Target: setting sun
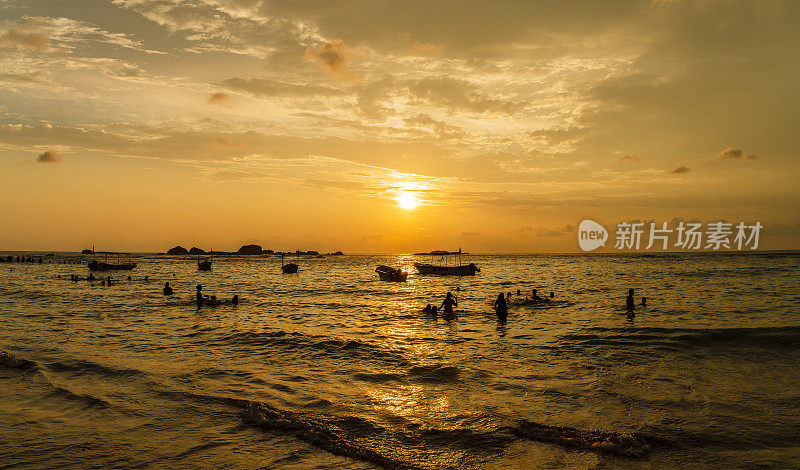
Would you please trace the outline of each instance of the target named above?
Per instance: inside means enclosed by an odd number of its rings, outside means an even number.
[[[419,204],[418,200],[413,192],[404,191],[399,194],[396,198],[399,206],[404,209],[408,210],[412,210],[416,208]]]

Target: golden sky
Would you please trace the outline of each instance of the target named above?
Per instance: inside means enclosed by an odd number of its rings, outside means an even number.
[[[163,251],[176,244],[231,251],[248,242],[279,250],[310,249],[364,253],[463,248],[473,252],[531,252],[578,251],[574,227],[587,218],[606,224],[637,220],[760,221],[764,226],[761,248],[800,248],[800,202],[798,150],[800,146],[800,2],[771,0],[535,1],[428,1],[110,0],[0,1],[0,249],[78,250],[93,245],[108,250]]]

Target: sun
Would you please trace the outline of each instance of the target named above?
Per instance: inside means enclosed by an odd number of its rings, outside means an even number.
[[[419,204],[418,200],[413,192],[403,191],[398,195],[396,199],[398,203],[399,207],[408,210],[412,210],[416,208]]]

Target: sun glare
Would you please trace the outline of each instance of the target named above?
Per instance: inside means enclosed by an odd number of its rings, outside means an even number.
[[[399,206],[404,209],[409,210],[415,209],[419,204],[419,202],[413,192],[404,191],[399,194],[396,198]]]

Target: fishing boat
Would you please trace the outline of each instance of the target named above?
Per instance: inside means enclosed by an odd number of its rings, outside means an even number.
[[[288,263],[284,264],[284,256],[285,255],[281,254],[281,268],[283,273],[286,274],[294,274],[298,272],[298,265],[295,263]],[[299,254],[298,257],[299,259]]]
[[[130,263],[114,264],[92,260],[88,265],[90,271],[103,271],[126,270],[130,270],[134,269],[137,265],[137,263]]]
[[[381,281],[396,282],[405,282],[407,279],[408,273],[399,269],[383,265],[379,265],[375,270],[378,274]]]
[[[211,271],[212,265],[212,261],[210,257],[209,258],[205,258],[201,259],[198,260],[198,270],[201,271]]]
[[[440,250],[433,251],[426,253],[415,253],[415,255],[420,255],[438,258],[439,264],[414,262],[414,265],[420,275],[450,275],[461,276],[474,275],[481,270],[473,263],[462,264],[462,255],[468,255],[468,253],[462,252],[460,248],[458,252],[452,252]],[[449,264],[452,258],[453,264]]]
[[[90,271],[105,271],[128,270],[134,269],[137,265],[137,263],[132,263],[129,261],[126,263],[120,263],[120,253],[101,252],[105,255],[104,261],[98,261],[97,259],[93,259],[88,265]],[[117,263],[115,264],[108,262],[108,254],[116,255]],[[96,255],[93,246],[92,253]],[[131,254],[127,254],[128,258]]]

